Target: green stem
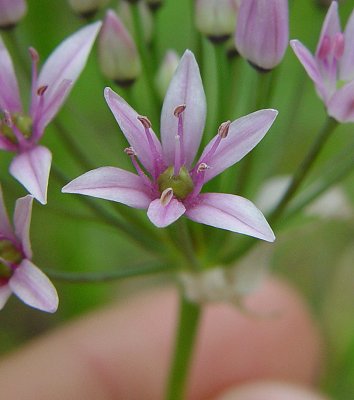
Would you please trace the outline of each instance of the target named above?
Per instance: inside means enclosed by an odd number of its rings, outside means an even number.
[[[93,169],[93,167],[91,163],[87,157],[76,143],[64,126],[60,121],[56,119],[52,122],[58,132],[58,136],[61,141],[67,150],[73,157],[73,158],[85,171]]]
[[[185,399],[186,387],[196,336],[198,329],[198,324],[201,310],[199,305],[188,300],[181,293],[180,298],[179,323],[172,365],[170,372],[166,398],[166,400],[181,400]]]
[[[338,122],[329,116],[321,129],[315,141],[296,171],[295,172],[292,178],[292,180],[288,188],[276,207],[269,217],[269,222],[273,223],[279,219],[283,213],[288,204],[294,196],[313,165],[325,144],[329,138],[331,134],[337,126]]]
[[[216,134],[219,126],[223,121],[224,115],[226,110],[225,99],[225,82],[227,82],[226,56],[224,44],[220,43],[218,44],[214,44],[212,45],[214,53],[216,73],[216,87],[217,93],[215,107],[214,123],[212,127],[211,134],[214,135]]]
[[[250,111],[258,110],[264,107],[268,102],[271,95],[270,87],[274,70],[266,73],[262,72],[257,72],[257,95],[256,100],[252,99],[252,104],[250,107]],[[240,165],[240,173],[235,192],[236,193],[247,196],[247,189],[249,188],[250,184],[249,184],[252,177],[252,172],[254,168],[254,164],[257,150],[253,150],[252,152],[248,154]]]
[[[54,280],[61,281],[69,283],[87,283],[108,282],[121,279],[157,273],[164,272],[170,269],[165,264],[158,264],[154,263],[154,265],[150,265],[142,267],[129,267],[122,269],[121,267],[115,271],[79,273],[74,273],[62,271],[47,269],[43,269],[50,278]]]
[[[160,109],[160,99],[154,85],[154,80],[153,63],[150,62],[149,57],[144,39],[140,15],[138,6],[138,2],[131,5],[133,18],[135,37],[141,60],[143,66],[143,70],[145,74],[145,80],[147,85],[150,92],[150,97],[153,104],[154,105],[153,110],[155,114],[153,119],[157,124],[158,120],[158,112]]]
[[[354,161],[352,156],[342,164],[339,169],[335,171],[331,175],[325,174],[326,178],[314,183],[311,189],[298,199],[295,203],[286,214],[286,219],[290,218],[296,215],[308,205],[322,194],[326,192],[331,186],[339,182],[347,177],[351,173],[354,171]]]
[[[307,175],[328,139],[338,124],[339,123],[330,117],[328,117],[324,125],[320,131],[317,138],[294,174],[291,182],[286,192],[273,211],[267,219],[270,224],[274,226],[280,222],[279,220],[286,208],[297,192],[304,179]],[[243,239],[241,244],[238,248],[234,249],[227,253],[224,252],[224,256],[222,258],[222,262],[226,264],[230,264],[243,256],[258,243],[257,239],[247,237]],[[335,178],[337,182],[339,178],[347,174],[351,168],[350,165],[345,165],[342,171],[339,171]],[[294,215],[294,213],[299,211],[308,203],[304,202],[305,203],[297,205],[294,209],[290,211],[289,217]],[[332,183],[333,181],[328,183],[327,189]],[[321,188],[317,194],[318,195],[321,193]],[[312,196],[312,200],[317,196]]]
[[[146,250],[155,254],[159,254],[162,258],[166,258],[166,253],[164,248],[160,243],[155,241],[150,235],[146,235],[143,233],[141,233],[137,227],[130,224],[128,224],[114,216],[103,208],[99,206],[96,202],[89,198],[85,196],[78,196],[77,198],[87,206],[89,207],[94,214],[107,224],[117,229],[117,228],[127,236]],[[61,185],[68,183],[69,179],[65,177],[63,173],[54,165],[52,165],[52,172],[54,176]]]

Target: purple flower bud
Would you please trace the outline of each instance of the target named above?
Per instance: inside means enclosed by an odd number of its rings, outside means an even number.
[[[238,2],[235,0],[196,0],[196,24],[199,31],[210,39],[213,43],[218,43],[226,41],[234,32],[236,24],[236,17],[238,9]]]
[[[108,0],[68,0],[69,3],[72,9],[78,14],[83,17],[88,18],[92,17],[98,10],[108,4]]]
[[[240,54],[259,70],[265,71],[270,70],[279,64],[283,57],[288,44],[289,27],[288,26],[288,0],[248,0],[241,2],[238,16],[236,34],[236,47]]]
[[[0,29],[11,29],[22,19],[25,14],[27,10],[27,5],[25,0],[0,0]]]
[[[180,59],[177,53],[173,50],[168,50],[165,55],[159,67],[155,80],[156,88],[162,100],[165,96],[166,92],[173,75],[179,63]]]
[[[143,36],[146,43],[150,43],[152,38],[153,32],[153,21],[151,12],[145,2],[138,2],[138,9],[140,20],[142,24]],[[131,8],[127,2],[123,1],[118,3],[117,12],[122,21],[131,34],[134,35],[134,28],[133,17],[132,13]]]
[[[104,76],[114,81],[119,85],[125,87],[131,85],[141,73],[141,65],[139,56],[134,42],[131,36],[123,24],[114,11],[108,9],[99,36],[98,44],[99,46],[99,61],[101,70]]]

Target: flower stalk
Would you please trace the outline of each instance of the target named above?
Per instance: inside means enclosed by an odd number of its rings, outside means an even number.
[[[187,299],[181,291],[180,295],[179,316],[178,330],[177,329],[175,346],[166,395],[165,400],[182,400],[186,398],[185,395],[187,387],[187,383],[193,354],[194,346],[197,334],[201,312],[201,306]]]

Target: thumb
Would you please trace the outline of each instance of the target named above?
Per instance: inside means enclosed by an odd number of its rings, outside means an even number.
[[[229,389],[225,392],[214,399],[217,400],[262,400],[266,399],[277,400],[327,400],[329,399],[312,391],[311,389],[288,383],[271,381],[250,383],[239,386],[237,388]]]

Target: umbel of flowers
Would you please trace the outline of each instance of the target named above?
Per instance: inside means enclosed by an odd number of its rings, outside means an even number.
[[[354,11],[353,11],[345,28],[344,32],[341,31],[337,1],[333,1],[330,6],[323,24],[317,48],[314,57],[309,51],[299,40],[291,40],[291,46],[300,61],[304,67],[309,76],[314,82],[317,93],[324,103],[327,109],[328,114],[340,122],[354,122]]]
[[[158,227],[166,227],[184,215],[191,220],[216,227],[253,236],[268,241],[274,241],[274,235],[263,215],[249,200],[232,194],[212,193],[200,193],[204,184],[240,160],[264,137],[277,115],[277,111],[272,109],[260,110],[232,122],[228,121],[221,124],[217,134],[205,148],[197,162],[193,163],[201,141],[204,128],[206,113],[206,100],[198,66],[192,52],[186,50],[172,79],[164,100],[161,117],[161,143],[157,138],[147,117],[141,116],[120,97],[109,88],[105,88],[105,99],[130,145],[124,152],[130,157],[137,174],[114,167],[103,167],[89,172],[75,179],[63,188],[64,193],[77,193],[120,202],[132,207],[147,209],[147,214],[152,223]]]
[[[83,28],[69,37],[58,46],[46,61],[38,76],[37,69],[39,57],[35,49],[29,48],[32,61],[32,83],[30,97],[30,107],[28,113],[23,110],[16,76],[11,58],[3,42],[0,37],[0,150],[10,151],[16,154],[10,166],[10,172],[40,203],[45,204],[47,200],[47,188],[52,156],[50,151],[39,143],[47,126],[59,111],[84,67],[93,44],[102,23],[98,22]]]
[[[43,311],[52,312],[56,312],[58,305],[58,298],[56,290],[50,281],[43,272],[31,262],[32,253],[29,235],[33,197],[29,195],[17,200],[14,213],[14,230],[10,225],[3,199],[1,187],[0,188],[0,310],[3,308],[9,297],[13,293],[28,305]]]

